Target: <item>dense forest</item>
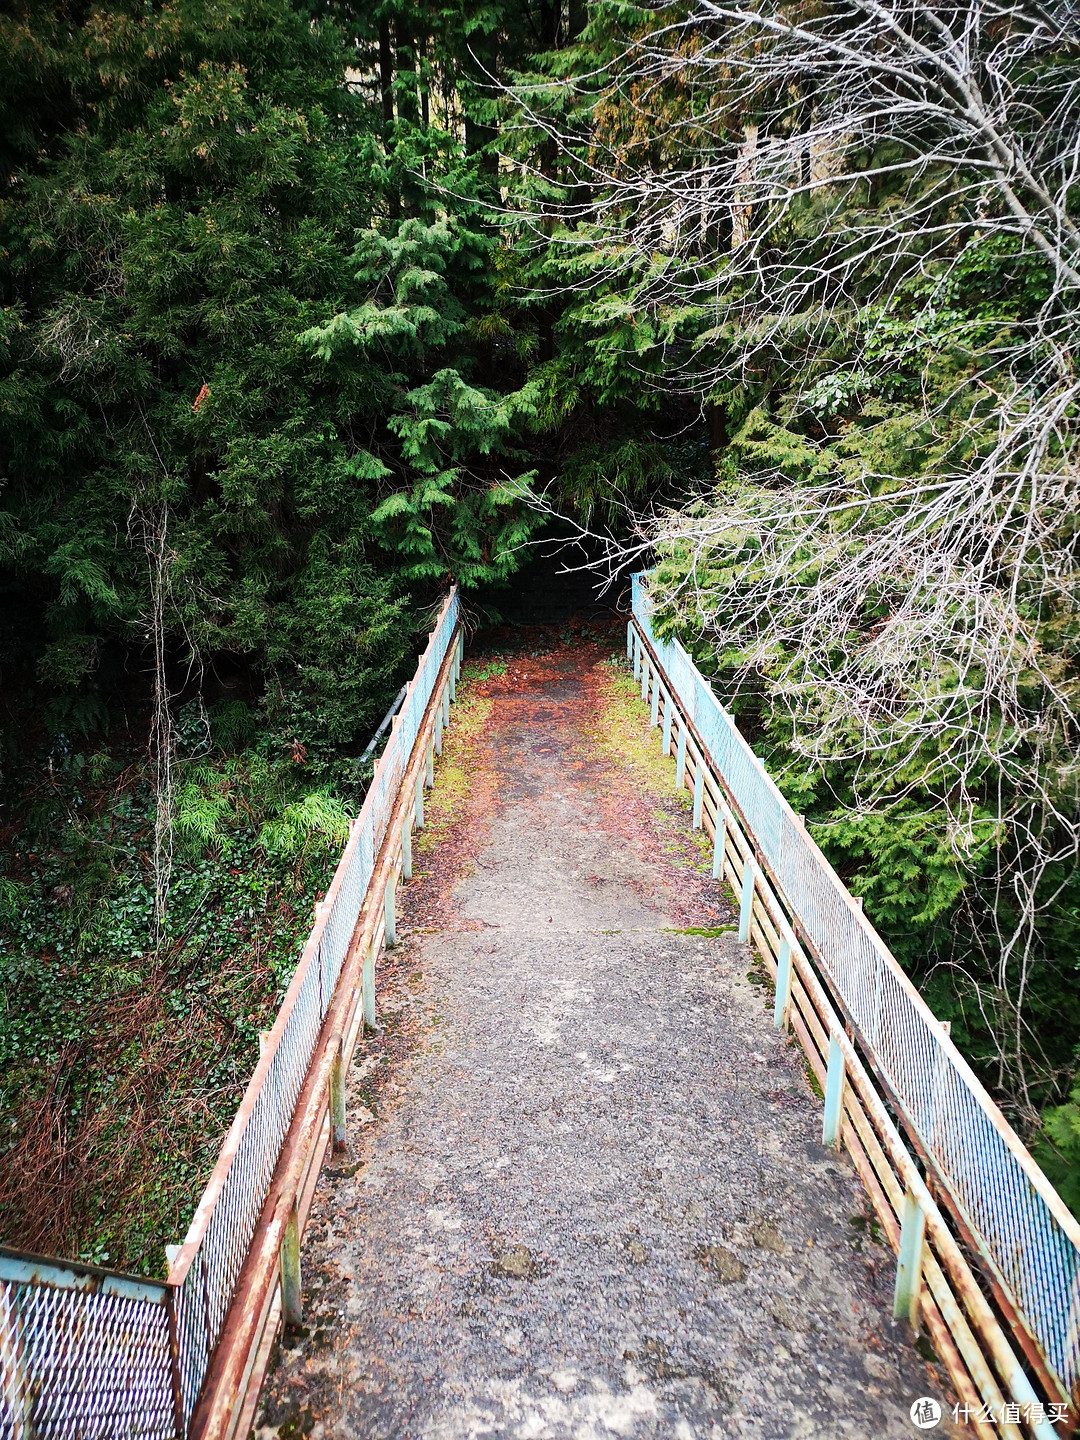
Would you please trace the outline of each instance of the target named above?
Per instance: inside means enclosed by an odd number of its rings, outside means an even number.
[[[2,12],[0,521],[0,1239],[156,1272],[181,1234],[371,771],[362,755],[451,577],[480,621],[553,523],[587,534],[602,571],[656,564],[661,613],[696,655],[841,873],[1075,1207],[1080,1203],[1077,790],[1075,341],[1080,258],[1074,155],[1080,110],[1080,39],[1062,10],[890,3],[634,6],[618,0],[344,5],[271,0],[13,0]]]

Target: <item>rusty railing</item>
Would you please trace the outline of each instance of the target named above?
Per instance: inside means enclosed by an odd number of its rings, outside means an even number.
[[[424,824],[424,789],[430,785],[460,670],[462,639],[456,586],[441,609],[333,878],[275,1021],[184,1242],[175,1249],[166,1283],[0,1250],[0,1437],[4,1440],[227,1440],[248,1434],[274,1336],[282,1318],[300,1320],[300,1240],[323,1157],[330,1146],[344,1140],[344,1076],[364,1024],[375,1024],[375,963],[383,946],[395,943],[395,886],[411,875],[413,829]]]
[[[677,784],[693,791],[693,823],[713,840],[713,874],[729,882],[740,901],[740,938],[757,946],[776,985],[774,1024],[797,1035],[824,1094],[823,1141],[848,1149],[896,1255],[895,1312],[925,1330],[951,1375],[961,1406],[1010,1440],[1028,1435],[1044,1440],[1075,1432],[1080,1391],[1080,1227],[805,829],[680,643],[658,639],[652,627],[647,575],[636,575],[627,648],[666,755],[676,749]]]

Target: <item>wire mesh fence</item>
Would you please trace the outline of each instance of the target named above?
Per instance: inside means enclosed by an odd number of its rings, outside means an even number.
[[[0,1255],[0,1438],[33,1437],[38,1440],[109,1440],[135,1435],[152,1440],[173,1440],[176,1434],[176,1412],[170,1356],[168,1289],[164,1284],[116,1276],[87,1266],[46,1261],[10,1252]]]
[[[678,640],[660,640],[653,630],[646,575],[633,577],[633,614],[712,761],[753,840],[758,857],[771,874],[801,935],[809,942],[822,973],[853,1024],[894,1103],[991,1267],[1066,1392],[1075,1394],[1080,1380],[1080,1228],[829,864]]]
[[[166,1285],[0,1252],[0,1440],[175,1440],[186,1435],[270,1188],[271,1181],[361,910],[399,790],[445,658],[457,630],[460,604],[455,586],[442,607],[381,758],[282,1005]]]

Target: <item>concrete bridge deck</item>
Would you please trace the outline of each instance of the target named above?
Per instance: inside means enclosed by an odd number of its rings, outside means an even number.
[[[303,1253],[306,1333],[288,1337],[266,1385],[255,1433],[259,1440],[509,1437],[531,1440],[620,1436],[894,1439],[917,1435],[908,1410],[916,1396],[947,1397],[943,1373],[920,1358],[906,1326],[891,1320],[892,1252],[878,1243],[850,1162],[820,1145],[821,1112],[796,1049],[772,1029],[769,995],[733,933],[730,897],[720,897],[644,714],[607,646],[583,645],[509,660],[506,671],[463,683],[410,884],[402,893],[399,945],[379,968],[379,1033],[358,1050],[350,1081],[349,1150],[325,1170]]]

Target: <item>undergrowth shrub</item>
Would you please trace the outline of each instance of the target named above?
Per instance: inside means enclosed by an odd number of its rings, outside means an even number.
[[[142,759],[53,753],[11,778],[7,790],[9,825],[0,848],[6,873],[0,875],[0,1240],[24,1249],[73,1256],[138,1273],[165,1273],[164,1245],[182,1237],[258,1055],[258,1033],[271,1025],[348,832],[346,801],[295,764],[271,761],[256,751],[225,754],[209,744],[204,753],[180,763],[175,803],[174,852],[164,937],[154,946],[152,851],[155,799],[150,775]],[[233,709],[210,719],[210,733],[243,734],[242,717]]]

